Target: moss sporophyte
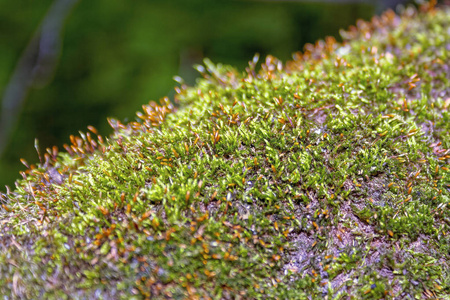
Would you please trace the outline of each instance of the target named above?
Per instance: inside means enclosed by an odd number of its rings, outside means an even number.
[[[194,87],[178,86],[174,103],[166,99],[144,106],[136,121],[125,124],[109,119],[115,133],[108,138],[100,137],[94,128],[71,139],[65,150],[48,149],[37,166],[28,166],[13,190],[0,196],[0,294],[6,299],[98,299],[182,299],[450,299],[450,166],[450,97],[449,72],[450,10],[426,4],[419,11],[408,7],[400,17],[389,11],[369,22],[360,21],[342,34],[345,42],[341,44],[331,38],[309,45],[286,64],[269,55],[261,65],[256,55],[244,72],[206,60],[200,70],[203,77]]]

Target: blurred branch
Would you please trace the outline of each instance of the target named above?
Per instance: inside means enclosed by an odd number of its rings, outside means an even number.
[[[79,0],[55,0],[43,20],[38,30],[33,36],[19,60],[16,66],[9,82],[5,89],[1,105],[0,124],[0,157],[3,154],[21,110],[30,88],[43,87],[50,82],[53,77],[61,51],[62,38],[62,34],[64,23],[72,9]]]

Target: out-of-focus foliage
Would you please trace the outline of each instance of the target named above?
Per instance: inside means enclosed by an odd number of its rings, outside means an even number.
[[[81,1],[67,21],[64,33],[63,49],[54,80],[46,87],[30,92],[7,149],[0,161],[0,186],[13,183],[21,168],[20,157],[34,163],[38,159],[33,146],[36,136],[43,148],[68,142],[68,136],[91,125],[97,127],[102,134],[109,134],[106,117],[111,116],[121,119],[130,118],[141,105],[172,93],[173,75],[181,75],[189,84],[193,84],[197,75],[192,65],[201,62],[204,57],[243,68],[257,51],[262,55],[272,54],[283,60],[289,59],[292,52],[302,49],[305,42],[312,42],[327,35],[337,36],[339,28],[346,28],[358,18],[368,19],[375,11],[371,5],[339,4],[317,4],[292,2],[226,1],[179,0],[127,1],[98,0],[94,1]],[[52,2],[48,0],[33,1],[29,0],[0,0],[0,94],[2,94],[18,59]]]

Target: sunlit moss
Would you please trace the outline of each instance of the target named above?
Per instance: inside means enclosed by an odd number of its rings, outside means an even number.
[[[400,18],[390,11],[368,23],[362,21],[343,35],[348,41],[340,45],[331,38],[309,45],[286,64],[270,56],[259,66],[256,57],[243,74],[228,66],[215,65],[209,61],[197,69],[204,75],[195,87],[176,87],[175,105],[166,99],[143,106],[137,121],[126,124],[109,120],[116,133],[107,139],[98,136],[94,128],[72,139],[63,154],[49,148],[38,167],[31,166],[12,192],[2,195],[0,273],[0,295],[33,298],[95,297],[134,298],[255,298],[304,299],[332,297],[336,299],[425,298],[450,297],[449,243],[450,229],[449,119],[448,48],[450,17],[449,11],[423,7],[420,14],[409,8]]]

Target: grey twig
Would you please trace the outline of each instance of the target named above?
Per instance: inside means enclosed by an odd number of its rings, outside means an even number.
[[[55,0],[47,13],[38,29],[31,39],[19,60],[5,90],[1,104],[0,117],[0,158],[4,151],[29,91],[33,87],[44,87],[52,78],[57,65],[61,49],[63,27],[64,23],[74,6],[80,0]]]

